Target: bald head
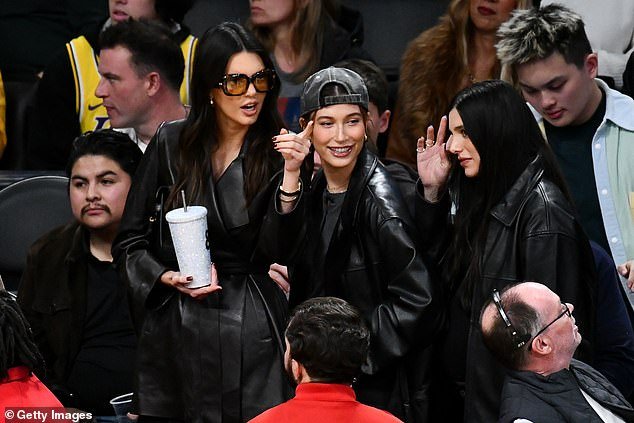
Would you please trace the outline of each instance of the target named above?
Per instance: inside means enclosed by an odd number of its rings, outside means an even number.
[[[558,295],[544,285],[532,282],[525,282],[508,288],[501,293],[500,311],[492,299],[484,307],[481,317],[481,327],[485,344],[501,363],[509,368],[517,370],[532,370],[544,374],[549,374],[568,366],[573,354],[581,339],[570,313],[575,308],[570,304],[563,304]],[[527,339],[526,345],[519,347],[517,339]],[[503,320],[502,313],[506,315],[511,327]],[[514,330],[516,335],[511,335]]]
[[[491,297],[484,307],[481,316],[481,328],[484,343],[494,356],[506,367],[510,369],[520,370],[525,367],[528,356],[528,345],[539,324],[539,318],[537,311],[524,302],[518,294],[515,286],[501,291],[498,305]]]

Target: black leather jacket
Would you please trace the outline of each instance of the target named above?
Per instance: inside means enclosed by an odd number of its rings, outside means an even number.
[[[575,213],[563,194],[554,183],[542,177],[544,173],[539,157],[527,167],[500,203],[493,208],[489,216],[487,240],[481,262],[482,283],[475,287],[471,305],[466,367],[465,422],[491,422],[497,419],[502,385],[505,374],[503,367],[496,362],[483,343],[479,322],[480,312],[484,303],[490,296],[493,288],[500,290],[510,284],[523,281],[534,281],[546,285],[560,296],[562,301],[575,304],[574,316],[583,340],[577,351],[577,357],[591,364],[594,350],[596,303],[596,272],[589,242],[575,217]],[[420,189],[417,204],[417,222],[430,240],[439,244],[448,239],[451,229],[446,223],[450,205],[447,194],[440,203],[432,204],[425,202]],[[431,247],[438,258],[442,252],[442,248]]]
[[[360,401],[389,411],[402,419],[407,419],[410,393],[408,387],[406,357],[414,348],[418,352],[432,341],[442,322],[441,309],[435,301],[433,280],[417,245],[416,229],[396,185],[376,156],[364,148],[358,158],[330,244],[326,252],[319,248],[322,199],[326,184],[322,173],[317,175],[312,188],[310,210],[306,225],[308,229],[307,240],[292,273],[291,306],[311,297],[326,295],[336,296],[347,300],[361,311],[371,330],[371,344],[369,358],[355,388]],[[416,365],[423,367],[430,363],[420,363]],[[426,367],[415,370],[425,372]]]
[[[247,141],[239,155],[216,182],[210,179],[208,187],[196,203],[206,206],[211,258],[216,265],[222,290],[202,300],[195,300],[159,282],[161,274],[170,269],[178,269],[167,225],[160,227],[161,213],[155,214],[158,187],[173,185],[177,175],[178,142],[183,121],[161,125],[146,152],[133,181],[119,233],[113,251],[129,287],[138,318],[144,318],[139,342],[137,386],[138,410],[141,414],[195,422],[223,422],[244,421],[289,398],[290,393],[283,367],[283,333],[287,316],[287,302],[282,292],[267,274],[270,263],[284,259],[276,254],[280,245],[293,249],[295,245],[285,241],[298,232],[302,221],[292,213],[282,216],[275,212],[272,200],[280,181],[276,175],[245,208],[243,162]]]

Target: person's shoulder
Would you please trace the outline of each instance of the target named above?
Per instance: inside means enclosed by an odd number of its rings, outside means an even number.
[[[398,194],[400,192],[395,177],[385,165],[377,159],[376,165],[369,176],[366,188],[366,196],[367,200],[374,204],[389,215],[398,214],[401,208],[403,201],[402,196]]]
[[[287,411],[289,407],[288,401],[268,409],[252,419],[247,422],[250,423],[274,423],[282,421],[289,421],[287,417]],[[300,421],[299,417],[297,420]]]
[[[559,187],[553,182],[546,178],[542,178],[533,188],[529,193],[521,209],[520,218],[523,227],[532,234],[553,232],[564,233],[571,235],[577,233],[576,214],[572,206]]]
[[[616,90],[610,88],[600,80],[596,80],[598,85],[606,93],[606,108],[605,117],[606,121],[611,122],[617,126],[629,132],[634,132],[634,99],[631,97]]]
[[[499,422],[510,423],[531,421],[535,419],[532,411],[540,407],[544,404],[543,398],[535,393],[540,391],[539,389],[535,390],[534,386],[533,375],[528,372],[511,372],[514,376],[507,375],[501,393]]]
[[[178,120],[162,122],[155,135],[156,140],[160,143],[177,143],[181,133],[185,125],[186,119],[180,119]]]
[[[359,222],[367,227],[377,231],[385,231],[392,232],[396,227],[405,226],[410,232],[415,226],[411,216],[411,212],[406,204],[405,197],[401,190],[399,183],[380,162],[370,176],[361,197],[361,203],[358,209]]]
[[[386,411],[373,407],[359,403],[358,403],[356,407],[355,412],[353,416],[351,416],[350,421],[362,421],[366,423],[397,423],[402,421],[393,415]]]
[[[76,234],[80,227],[76,221],[68,224],[55,228],[43,235],[34,242],[30,248],[29,254],[33,256],[45,255],[47,256],[52,253],[57,253],[61,251],[65,253],[71,245]]]

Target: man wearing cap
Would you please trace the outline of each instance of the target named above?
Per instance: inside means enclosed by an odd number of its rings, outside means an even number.
[[[499,421],[505,423],[518,422],[634,422],[634,410],[617,389],[595,369],[572,358],[581,340],[573,315],[574,305],[563,303],[557,294],[544,285],[532,282],[526,282],[509,287],[501,293],[493,292],[491,299],[484,306],[481,317],[482,336],[485,344],[497,359],[510,370],[504,383],[502,394]]]
[[[366,148],[366,125],[368,118],[368,93],[361,77],[349,69],[331,67],[315,73],[305,83],[301,100],[302,111],[300,122],[303,127],[314,121],[311,137],[313,146],[322,159],[322,169],[314,177],[310,194],[313,206],[308,212],[305,225],[306,236],[294,263],[290,263],[291,273],[290,304],[294,305],[310,298],[327,295],[343,299],[359,309],[370,331],[371,342],[367,361],[353,387],[360,402],[388,411],[402,420],[413,421],[412,414],[424,415],[426,394],[423,389],[413,388],[420,375],[429,369],[429,362],[418,360],[420,351],[433,340],[442,322],[442,313],[434,296],[434,284],[417,243],[418,237],[415,225],[392,177],[374,154]]]

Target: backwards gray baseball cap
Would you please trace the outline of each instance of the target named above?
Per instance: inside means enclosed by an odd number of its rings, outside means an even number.
[[[301,98],[301,104],[300,117],[305,115],[321,108],[338,104],[356,104],[368,111],[369,98],[367,89],[360,75],[349,69],[333,67],[328,67],[317,72],[312,75],[305,81]],[[323,88],[330,83],[335,83],[341,86],[348,92],[344,95],[328,96],[322,98],[321,93]]]

